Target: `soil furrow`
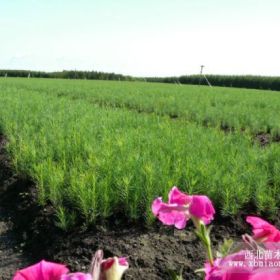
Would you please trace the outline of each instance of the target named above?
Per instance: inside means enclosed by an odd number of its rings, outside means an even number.
[[[10,280],[16,270],[27,265],[30,260],[23,254],[22,245],[18,241],[13,221],[12,213],[10,209],[13,205],[13,201],[5,201],[4,192],[16,182],[16,178],[11,174],[7,165],[8,162],[4,151],[5,139],[1,134],[0,136],[0,280]]]

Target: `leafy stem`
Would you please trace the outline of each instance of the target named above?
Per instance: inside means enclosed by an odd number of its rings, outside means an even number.
[[[204,246],[206,250],[208,260],[211,266],[214,266],[214,262],[212,249],[210,236],[211,228],[212,227],[207,228],[205,224],[200,220],[197,220],[199,219],[193,217],[192,219],[194,224],[196,228],[196,233],[199,238]]]

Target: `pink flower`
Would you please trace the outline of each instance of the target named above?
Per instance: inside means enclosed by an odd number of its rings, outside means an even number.
[[[251,216],[248,216],[246,219],[247,222],[253,227],[254,239],[261,242],[279,242],[280,240],[280,232],[277,228],[260,218]]]
[[[202,220],[205,224],[209,224],[213,218],[215,211],[211,201],[205,196],[201,196],[197,195],[191,196],[181,192],[177,187],[173,187],[169,193],[168,203],[164,203],[161,197],[155,199],[152,205],[152,212],[163,224],[168,225],[174,225],[176,228],[181,229],[185,228],[187,221],[192,217]]]
[[[108,280],[120,280],[125,271],[128,269],[129,265],[126,258],[124,257],[119,257],[121,258],[115,257],[111,258],[109,258],[102,261],[101,268],[101,279]]]
[[[188,209],[189,205],[191,201],[191,197],[188,196],[182,193],[175,187],[173,187],[169,194],[169,199],[167,204],[163,202],[161,197],[154,200],[152,207],[152,211],[154,215],[158,217],[161,222],[167,225],[175,225],[175,227],[179,229],[183,229],[186,225],[186,224],[190,217]],[[178,195],[180,192],[181,196]]]
[[[62,275],[60,279],[61,280],[93,280],[91,275],[87,273],[87,274],[79,272],[75,272],[77,273],[73,273]]]
[[[34,265],[28,267],[17,272],[16,273],[13,279],[14,280],[60,280],[61,276],[66,273],[68,272],[68,270],[65,265],[54,263],[49,262],[42,260],[42,261]]]
[[[245,255],[244,251],[243,251],[238,252],[238,253],[226,256],[225,258],[220,259],[216,259],[214,262],[214,266],[210,266],[210,264],[206,262],[205,269],[205,274],[206,272],[205,280],[249,280],[249,278],[252,274],[252,272],[248,265],[246,268]],[[233,263],[239,264],[237,263],[241,262],[244,263],[244,267],[238,265],[233,267]]]
[[[280,278],[280,273],[270,273],[264,272],[260,272],[256,274],[251,277],[250,280],[279,280]]]
[[[255,261],[256,259],[257,263],[253,264],[254,261],[246,256],[246,250],[239,251],[240,252],[226,256],[225,258],[214,260],[214,266],[210,266],[209,262],[205,266],[205,274],[206,272],[205,280],[280,280],[280,268],[276,266],[275,268],[267,266],[267,263],[278,263],[277,259],[276,259],[274,254],[272,254],[272,258],[265,260],[258,260],[256,255]],[[276,253],[277,251],[272,252]]]

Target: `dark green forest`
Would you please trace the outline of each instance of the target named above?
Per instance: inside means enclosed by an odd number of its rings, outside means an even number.
[[[32,71],[26,70],[0,70],[0,77],[19,77],[42,78],[74,79],[106,80],[135,81],[144,81],[153,82],[182,84],[207,85],[207,83],[204,77],[199,75],[187,75],[176,77],[135,77],[121,74],[93,71],[87,71],[67,70],[55,72]],[[264,76],[242,75],[207,75],[207,78],[212,86],[230,87],[259,89],[276,90],[276,91],[280,90],[280,77]]]

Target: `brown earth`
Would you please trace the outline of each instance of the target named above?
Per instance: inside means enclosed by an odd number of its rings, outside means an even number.
[[[262,147],[265,147],[273,142],[274,143],[279,143],[280,141],[280,136],[274,136],[274,137],[272,136],[268,133],[258,133],[257,135],[256,133],[255,139],[257,143],[260,143],[258,144]]]
[[[129,224],[116,218],[87,229],[82,225],[67,233],[61,231],[54,226],[54,210],[50,205],[43,208],[36,204],[36,189],[32,181],[26,178],[13,174],[3,148],[5,143],[4,138],[0,136],[0,275],[0,280],[10,280],[15,271],[20,268],[38,261],[43,258],[52,261],[67,263],[72,271],[87,271],[93,253],[99,248],[103,249],[106,257],[115,255],[120,256],[125,256],[129,258],[130,268],[123,279],[153,280],[170,279],[166,270],[171,269],[178,271],[182,268],[184,279],[202,279],[193,271],[202,267],[205,256],[203,249],[195,234],[191,224],[184,230],[180,231],[157,223],[149,228],[142,224]],[[225,238],[233,237],[239,240],[242,233],[249,232],[249,228],[244,222],[244,216],[242,213],[239,217],[229,218],[218,217],[215,221],[212,235],[214,248]]]
[[[3,149],[5,144],[5,140],[0,134],[0,279],[2,280],[7,279],[11,279],[11,272],[15,270],[18,267],[26,266],[29,262],[28,258],[24,256],[23,251],[19,242],[17,242],[17,238],[14,231],[14,219],[7,210],[5,206],[4,199],[4,194],[6,191],[8,186],[12,186],[17,183],[17,179],[15,179],[11,172],[11,169],[9,168],[7,158]],[[10,206],[12,207],[13,201]]]

